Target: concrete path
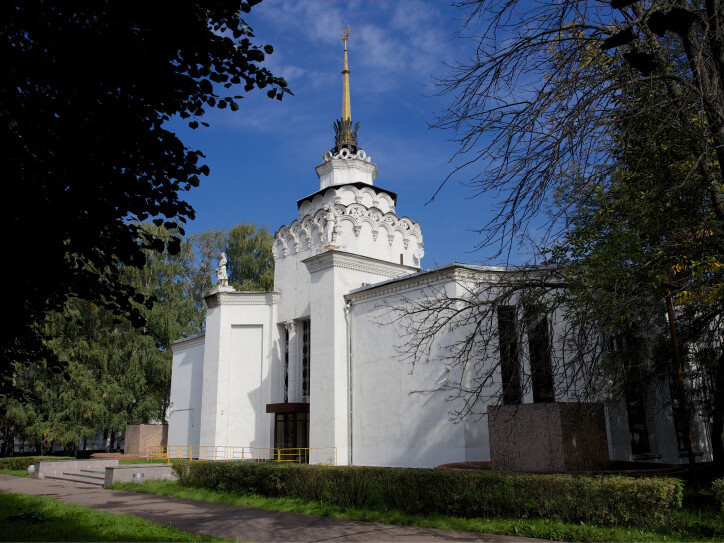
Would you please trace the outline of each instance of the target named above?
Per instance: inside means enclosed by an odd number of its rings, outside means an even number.
[[[113,491],[90,485],[56,480],[42,480],[0,475],[0,492],[21,493],[51,497],[62,501],[91,507],[105,512],[130,514],[162,524],[170,524],[184,531],[227,539],[257,542],[287,541],[294,542],[349,541],[362,542],[382,541],[409,542],[456,541],[463,542],[523,542],[541,541],[535,539],[474,533],[388,525],[290,513],[282,513],[144,494]]]

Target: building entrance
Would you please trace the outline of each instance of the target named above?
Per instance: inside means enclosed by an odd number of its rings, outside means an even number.
[[[274,449],[285,449],[282,460],[305,463],[309,463],[309,403],[280,403],[280,404],[267,404],[267,412],[274,413],[275,420],[274,427]]]

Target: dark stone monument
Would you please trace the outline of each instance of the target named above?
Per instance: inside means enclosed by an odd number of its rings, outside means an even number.
[[[606,427],[603,404],[594,403],[534,403],[530,404],[494,406],[488,407],[488,421],[492,470],[504,471],[537,472],[574,472],[606,469],[609,463]]]

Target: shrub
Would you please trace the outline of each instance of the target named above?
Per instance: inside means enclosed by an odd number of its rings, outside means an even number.
[[[0,458],[0,469],[23,470],[27,470],[28,466],[32,464],[37,464],[38,461],[54,460],[75,459],[70,457],[44,456],[21,456],[17,457],[8,457]]]
[[[569,522],[582,522],[603,525],[625,525],[647,528],[663,525],[668,521],[673,510],[682,506],[682,482],[669,478],[636,478],[620,476],[580,476],[557,474],[521,474],[401,468],[353,467],[329,467],[306,465],[259,464],[236,462],[198,462],[175,468],[182,484],[188,486],[272,497],[286,496],[358,508],[387,508],[400,510],[410,514],[436,514],[466,517],[544,518]]]
[[[23,470],[27,470],[28,466],[37,463],[40,457],[33,457],[30,456],[26,457],[12,457],[0,458],[0,469]]]
[[[722,478],[714,481],[712,485],[712,489],[721,507],[723,513],[724,511],[724,478]]]

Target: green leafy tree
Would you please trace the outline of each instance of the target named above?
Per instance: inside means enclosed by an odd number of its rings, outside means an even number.
[[[240,291],[273,291],[274,273],[274,262],[272,250],[273,237],[266,227],[258,227],[254,224],[240,223],[229,230],[226,252],[229,263],[228,267],[229,283]]]
[[[64,373],[56,373],[43,360],[27,369],[17,363],[15,383],[19,398],[5,398],[6,437],[16,436],[27,439],[43,450],[56,444],[73,448],[87,438],[101,434],[105,436],[107,448],[111,448],[128,424],[164,420],[169,400],[171,369],[171,343],[181,337],[200,333],[204,314],[197,311],[200,303],[195,290],[198,279],[191,244],[183,241],[177,254],[148,252],[145,267],[121,269],[121,277],[146,297],[156,300],[152,307],[138,306],[146,324],[141,329],[106,308],[85,300],[74,298],[67,301],[62,312],[51,312],[44,323],[44,335],[49,338],[48,347],[67,369]],[[172,234],[152,224],[141,225],[161,239],[169,239]]]
[[[699,159],[698,144],[701,119],[689,111],[670,110],[658,99],[665,91],[661,82],[651,81],[630,87],[620,98],[618,126],[627,139],[620,155],[616,174],[607,182],[597,185],[590,199],[577,205],[563,237],[551,254],[561,280],[569,286],[557,296],[571,326],[588,329],[589,334],[605,332],[611,337],[623,339],[624,349],[614,356],[601,348],[597,357],[621,388],[635,388],[627,393],[646,395],[664,369],[676,383],[675,414],[682,428],[682,437],[693,466],[694,454],[690,424],[695,410],[711,430],[714,459],[720,470],[724,469],[724,359],[721,352],[721,318],[724,301],[724,265],[721,261],[721,224],[711,206],[709,186],[701,179],[701,170],[691,167]],[[709,168],[716,169],[715,157],[707,157]],[[648,343],[648,348],[638,348],[641,343]]]
[[[197,279],[194,285],[195,293],[200,301],[213,287],[212,277],[215,278],[216,263],[219,257],[221,252],[225,250],[227,243],[228,235],[225,230],[210,229],[204,232],[193,234],[189,240],[194,250],[196,259],[195,264],[198,270],[196,277]],[[203,312],[201,303],[198,309]]]
[[[114,1],[62,5],[48,1],[0,4],[0,137],[4,146],[1,162],[4,181],[0,212],[8,236],[4,264],[15,276],[14,288],[8,290],[0,330],[0,353],[5,389],[11,380],[11,361],[28,361],[52,354],[43,348],[39,325],[48,311],[61,309],[69,296],[87,299],[142,326],[144,295],[121,275],[127,267],[143,268],[149,249],[178,253],[183,223],[195,217],[192,207],[180,197],[182,192],[198,185],[200,176],[209,174],[202,151],[190,149],[167,127],[170,119],[188,119],[190,127],[197,128],[208,108],[238,110],[239,90],[266,89],[268,97],[280,99],[288,92],[285,82],[260,65],[273,48],[255,44],[253,31],[242,17],[256,1],[226,0],[218,2],[134,3]],[[140,226],[140,222],[152,218],[177,233],[166,239]]]
[[[199,282],[195,290],[201,297],[213,287],[212,278],[215,279],[216,264],[222,251],[226,253],[228,262],[227,269],[230,284],[240,291],[268,291],[273,289],[274,273],[274,262],[272,250],[273,238],[267,227],[258,227],[254,224],[242,222],[228,230],[210,230],[190,236],[190,241],[196,252]]]

